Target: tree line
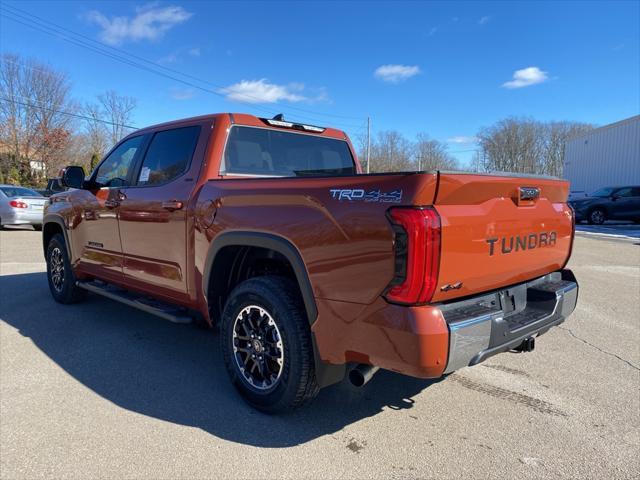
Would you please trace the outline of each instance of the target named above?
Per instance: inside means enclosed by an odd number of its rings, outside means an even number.
[[[44,186],[47,178],[55,177],[63,166],[70,164],[82,165],[87,170],[91,170],[108,149],[132,130],[129,126],[136,104],[134,98],[107,91],[98,95],[93,102],[78,102],[71,96],[71,84],[67,75],[46,64],[11,54],[3,54],[0,58],[0,183],[7,183],[36,186]]]
[[[566,121],[541,122],[530,118],[510,117],[499,121],[489,127],[482,128],[477,134],[479,148],[475,154],[471,164],[471,169],[480,172],[510,172],[548,175],[562,177],[566,142],[573,137],[593,129],[593,125],[585,123]]]
[[[411,141],[398,131],[392,130],[379,131],[376,136],[371,138],[370,147],[370,172],[383,172],[445,170],[456,170],[460,168],[458,161],[448,152],[447,143],[431,138],[425,133],[419,133],[414,141]],[[361,135],[358,139],[358,155],[364,170],[367,170],[367,138]]]
[[[566,141],[595,127],[590,124],[567,121],[540,122],[530,118],[510,117],[499,121],[488,127],[481,128],[477,133],[475,151],[469,164],[464,166],[448,151],[448,143],[433,139],[424,133],[418,134],[413,142],[396,130],[380,131],[371,141],[370,152],[370,172],[381,172],[447,170],[467,170],[484,173],[495,172],[507,172],[548,175],[561,177],[563,173],[564,154]],[[359,158],[366,171],[367,147],[367,138],[359,137]]]

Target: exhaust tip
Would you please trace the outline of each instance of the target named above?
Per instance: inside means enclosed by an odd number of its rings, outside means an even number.
[[[357,369],[354,369],[349,372],[349,379],[352,385],[356,386],[357,387],[362,387],[365,383],[364,375]]]
[[[361,364],[349,371],[349,380],[351,384],[357,387],[361,387],[370,381],[373,376],[379,369],[379,367],[363,364]]]

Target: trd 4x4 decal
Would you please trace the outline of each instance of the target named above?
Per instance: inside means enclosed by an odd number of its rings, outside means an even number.
[[[359,201],[370,202],[393,203],[401,203],[403,191],[401,190],[396,190],[389,192],[383,192],[380,190],[374,190],[366,191],[363,189],[330,189],[329,191],[333,199],[340,201]]]

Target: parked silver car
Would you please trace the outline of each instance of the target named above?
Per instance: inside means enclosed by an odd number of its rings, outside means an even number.
[[[45,203],[49,200],[33,190],[23,187],[0,184],[0,229],[7,225],[32,225],[35,230],[41,230],[43,221],[43,212]]]

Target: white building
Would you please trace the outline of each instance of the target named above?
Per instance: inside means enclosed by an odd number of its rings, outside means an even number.
[[[608,186],[640,185],[640,115],[601,127],[575,137],[566,143],[564,161],[564,177],[571,182],[570,192],[572,198],[581,197],[591,193],[600,188]]]

